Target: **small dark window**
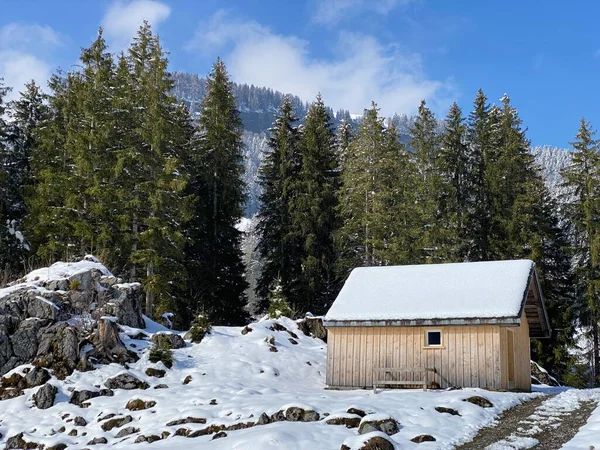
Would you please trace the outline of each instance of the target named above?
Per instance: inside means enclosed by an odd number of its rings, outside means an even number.
[[[427,331],[426,336],[426,345],[429,346],[441,346],[441,331]]]

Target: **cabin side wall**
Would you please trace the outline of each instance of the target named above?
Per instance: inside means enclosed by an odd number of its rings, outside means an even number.
[[[442,388],[453,386],[464,386],[501,389],[500,326],[447,326],[445,327],[333,327],[328,329],[327,368],[326,382],[328,386],[364,388],[372,386],[372,370],[377,367],[424,367],[437,369],[437,374],[429,374],[429,381],[437,381]],[[427,330],[438,330],[442,332],[442,346],[438,348],[425,347],[425,334]],[[413,376],[407,375],[405,379],[414,380]]]
[[[531,362],[529,328],[527,318],[524,312],[521,318],[521,326],[509,328],[500,328],[500,334],[501,376],[501,385],[502,389],[512,389],[509,385],[509,362],[508,337],[511,330],[512,330],[514,342],[514,362],[515,380],[514,389],[526,391],[531,391]]]

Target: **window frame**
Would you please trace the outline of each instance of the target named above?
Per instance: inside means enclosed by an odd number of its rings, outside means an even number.
[[[444,344],[443,339],[443,334],[441,329],[427,329],[429,330],[425,330],[424,343],[424,347],[427,348],[443,348]],[[430,344],[429,341],[429,334],[431,333],[439,333],[439,344]]]

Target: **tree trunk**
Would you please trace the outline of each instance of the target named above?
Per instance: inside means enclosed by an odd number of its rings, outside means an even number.
[[[145,312],[148,317],[152,319],[154,300],[155,296],[151,289],[146,289],[146,303]],[[153,266],[150,262],[147,266],[147,278],[150,279],[153,275]]]

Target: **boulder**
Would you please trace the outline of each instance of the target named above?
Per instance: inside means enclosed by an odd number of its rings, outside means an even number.
[[[411,441],[416,443],[429,442],[435,442],[436,440],[433,436],[425,434],[421,435],[419,435],[411,439]]]
[[[33,401],[36,407],[40,409],[47,409],[53,406],[58,389],[54,386],[50,384],[46,383],[33,395]]]
[[[86,407],[90,405],[85,402],[91,399],[102,396],[112,396],[115,394],[109,389],[101,389],[100,391],[80,390],[74,390],[69,401],[70,404],[74,404],[81,407]]]
[[[206,420],[205,418],[201,418],[191,417],[187,417],[182,419],[178,419],[171,421],[166,424],[166,426],[173,426],[192,423],[199,424],[206,424]]]
[[[222,438],[227,437],[227,433],[223,431],[219,431],[221,432],[217,432],[213,437],[212,440],[214,440]]]
[[[534,361],[531,361],[531,374],[532,384],[543,384],[551,386],[560,386],[560,383],[553,377],[542,367]]]
[[[151,341],[157,346],[163,348],[174,349],[178,349],[183,348],[187,345],[184,340],[180,335],[173,333],[166,333],[157,333],[153,335]]]
[[[360,416],[361,418],[367,415],[368,414],[364,411],[360,409],[354,407],[350,407],[347,411],[348,414],[354,414]]]
[[[356,438],[348,438],[341,446],[340,450],[395,450],[395,443],[386,435],[379,432],[374,432],[366,435],[356,443]]]
[[[74,424],[77,426],[85,426],[87,425],[87,421],[82,417],[80,416],[76,416],[74,420]]]
[[[126,405],[126,409],[130,410],[131,411],[136,411],[148,409],[153,407],[156,405],[156,401],[152,400],[146,401],[139,399],[131,399]]]
[[[88,445],[107,444],[108,442],[107,438],[103,437],[96,437],[88,442],[87,445]]]
[[[40,330],[38,334],[39,344],[34,364],[52,369],[56,378],[63,379],[70,375],[76,368],[79,358],[79,343],[83,338],[83,330],[77,328],[64,323],[57,323]]]
[[[135,443],[140,443],[145,442],[152,443],[159,440],[164,439],[160,436],[156,435],[147,435],[149,436],[140,435],[135,441]]]
[[[442,407],[435,407],[435,410],[440,413],[444,413],[454,415],[460,416],[460,413],[456,410],[452,408]]]
[[[265,425],[271,423],[271,419],[270,418],[267,414],[263,412],[260,416],[256,423],[256,425]]]
[[[148,389],[149,385],[144,381],[142,381],[130,374],[126,373],[121,374],[116,376],[109,379],[105,382],[106,387],[110,389],[122,389],[126,390],[141,389]]]
[[[23,439],[24,434],[22,432],[18,434],[11,437],[6,440],[5,450],[20,449],[18,450],[25,449],[42,449],[45,447],[41,444],[38,444],[34,442],[28,442]]]
[[[115,438],[122,438],[126,436],[133,434],[137,433],[141,430],[139,428],[131,427],[132,426],[121,429],[115,436]]]
[[[102,429],[105,431],[109,431],[113,429],[114,428],[119,428],[126,424],[131,423],[133,420],[132,416],[128,415],[129,416],[125,416],[113,418],[108,420],[101,425]]]
[[[298,407],[288,407],[285,412],[285,417],[287,421],[296,422],[311,422],[319,420],[319,414],[312,410],[306,410],[302,408]]]
[[[146,375],[151,377],[162,378],[166,375],[166,371],[161,369],[151,368],[147,368],[145,372]]]
[[[44,368],[35,367],[26,374],[25,378],[26,384],[28,388],[39,386],[45,383],[51,379],[51,375],[50,375],[49,371]]]
[[[360,424],[361,420],[361,416],[354,414],[339,414],[325,419],[325,423],[329,425],[340,425],[345,426],[348,428],[357,428]]]
[[[472,396],[470,397],[462,400],[473,404],[474,404],[483,408],[486,408],[493,407],[493,404],[487,399],[481,396]]]
[[[380,414],[370,414],[363,417],[359,425],[358,432],[360,434],[367,434],[373,432],[381,432],[387,435],[392,435],[399,432],[399,426],[397,421],[392,417]]]

